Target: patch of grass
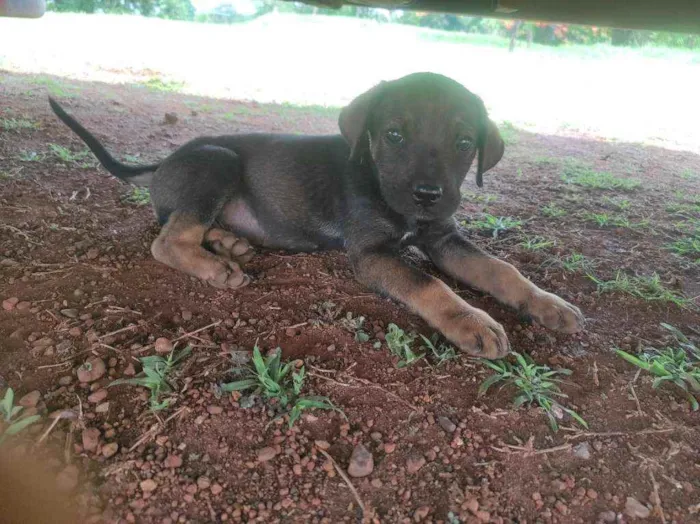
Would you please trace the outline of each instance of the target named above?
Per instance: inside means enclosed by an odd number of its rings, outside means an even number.
[[[76,91],[81,91],[78,87],[71,85],[67,85],[62,82],[52,78],[42,77],[36,77],[28,80],[29,83],[43,86],[47,89],[48,93],[57,98],[72,98],[77,96]]]
[[[540,166],[544,166],[559,165],[561,162],[561,160],[555,157],[542,156],[538,156],[533,158],[532,162]]]
[[[267,358],[263,357],[257,344],[253,348],[252,367],[235,368],[231,371],[243,376],[242,380],[221,384],[221,391],[228,392],[240,392],[252,390],[252,395],[258,396],[262,395],[266,401],[271,401],[275,407],[279,407],[282,411],[276,418],[289,414],[289,427],[291,428],[301,416],[302,412],[308,409],[320,409],[333,410],[342,413],[342,411],[334,406],[327,397],[317,396],[300,396],[305,380],[305,368],[294,361],[282,365],[281,356],[281,349],[277,348]]]
[[[651,276],[630,276],[618,270],[614,279],[605,281],[601,280],[590,274],[587,276],[597,284],[599,293],[621,292],[648,301],[656,301],[670,303],[674,304],[682,308],[688,308],[692,306],[692,301],[678,292],[668,289],[661,281],[659,275],[655,273]]]
[[[511,122],[507,121],[502,121],[498,127],[501,137],[506,145],[511,145],[517,143],[518,139],[518,132],[515,126]]]
[[[24,150],[19,153],[18,157],[20,161],[27,162],[40,162],[44,160],[44,155],[35,151],[28,151]]]
[[[318,319],[312,319],[312,323],[316,325],[331,324],[336,320],[341,313],[341,308],[337,306],[334,302],[327,300],[311,305],[309,309],[318,315]],[[355,329],[350,329],[351,332],[356,333]],[[360,329],[362,328],[362,324],[359,325]]]
[[[697,173],[689,169],[685,169],[680,173],[680,177],[687,180],[694,180],[700,178],[700,174]]]
[[[222,115],[223,119],[232,120],[239,116],[250,115],[254,113],[253,109],[246,106],[241,106],[236,108]]]
[[[631,222],[628,217],[621,215],[610,215],[607,213],[598,213],[586,212],[583,216],[585,220],[596,223],[600,227],[619,227],[631,229],[641,229],[649,226],[649,221],[645,220],[635,223]]]
[[[310,113],[316,116],[323,117],[337,117],[340,111],[340,107],[318,105],[314,104],[308,105],[301,105],[288,102],[284,102],[280,104],[266,104],[263,108],[269,112],[275,112],[282,116],[294,116],[300,113]]]
[[[589,221],[595,222],[598,226],[603,227],[607,226],[612,224],[612,218],[606,213],[595,213],[587,212],[584,214],[584,218]]]
[[[76,153],[65,147],[54,143],[50,143],[49,148],[52,154],[61,161],[68,164],[73,164],[82,167],[91,167],[95,165],[95,160],[91,152],[87,149]],[[86,162],[84,161],[89,158],[91,162]]]
[[[186,83],[178,81],[164,79],[160,77],[152,77],[145,81],[140,84],[150,89],[155,91],[168,92],[180,92],[184,87]]]
[[[363,328],[365,321],[365,316],[353,317],[352,312],[347,312],[345,317],[340,322],[342,327],[354,334],[355,341],[362,343],[366,342],[370,339],[369,335]]]
[[[139,164],[142,160],[138,155],[124,154],[122,158],[124,162],[135,164]]]
[[[8,388],[5,392],[3,400],[0,403],[0,415],[2,418],[0,421],[0,445],[9,437],[18,434],[32,424],[36,423],[41,419],[40,415],[34,415],[26,417],[21,417],[20,413],[25,409],[21,406],[14,406],[14,389]]]
[[[606,172],[598,172],[586,165],[578,162],[569,161],[564,164],[562,179],[567,183],[572,184],[591,189],[614,190],[630,191],[637,189],[641,186],[641,180],[630,178],[621,178]]]
[[[439,333],[434,333],[430,338],[420,335],[424,344],[421,349],[426,348],[425,349],[429,350],[437,362],[438,366],[446,362],[457,358],[457,353],[454,347],[449,344],[439,342]]]
[[[400,368],[408,366],[416,362],[424,357],[426,353],[415,352],[412,347],[417,337],[415,333],[407,333],[395,324],[391,323],[388,327],[385,337],[386,342],[391,354],[399,358],[397,365]]]
[[[666,206],[666,211],[673,214],[684,216],[700,215],[700,202],[697,203],[693,202],[687,203],[683,202],[681,203],[671,203]]]
[[[541,210],[542,214],[548,217],[553,218],[560,217],[566,215],[567,211],[557,206],[553,202],[542,207]]]
[[[520,244],[520,246],[527,250],[532,251],[537,251],[545,249],[551,247],[555,245],[555,240],[549,240],[544,237],[540,236],[526,236]]]
[[[700,235],[693,237],[685,237],[665,245],[666,249],[673,252],[679,256],[700,257]],[[697,261],[700,261],[699,257]]]
[[[608,205],[621,211],[628,211],[631,207],[631,202],[627,199],[612,198],[607,196],[603,197],[603,202]]]
[[[545,261],[542,265],[558,267],[564,269],[565,271],[573,273],[579,271],[583,271],[588,272],[592,270],[596,264],[595,261],[588,258],[580,253],[574,252],[569,255],[564,257],[560,256],[556,256]]]
[[[569,415],[581,425],[587,429],[587,422],[573,410],[564,406],[560,401],[568,396],[562,392],[559,385],[563,380],[557,377],[571,375],[571,370],[565,369],[552,369],[545,365],[538,365],[528,356],[512,352],[516,362],[512,363],[504,359],[499,361],[482,360],[483,364],[496,371],[479,386],[479,396],[483,396],[494,384],[502,384],[502,387],[510,386],[516,388],[516,395],[514,399],[514,407],[535,404],[542,408],[546,415],[551,429],[556,432],[559,427],[557,421],[563,418],[565,413]]]
[[[14,131],[29,130],[33,130],[38,128],[38,124],[31,120],[23,118],[2,118],[0,121],[0,127],[5,131]]]
[[[641,369],[650,373],[655,377],[651,387],[657,388],[666,383],[674,384],[684,392],[690,404],[693,411],[697,411],[700,407],[698,400],[700,393],[700,349],[675,327],[662,323],[661,326],[670,331],[674,339],[674,343],[661,349],[649,348],[640,355],[633,355],[622,350],[616,349],[617,355]]]
[[[150,204],[150,194],[149,189],[145,187],[141,187],[133,186],[129,191],[122,199],[123,202],[134,205],[138,206],[142,206]]]
[[[493,238],[497,238],[500,233],[514,229],[519,229],[523,221],[511,217],[495,216],[487,213],[480,218],[472,221],[468,223],[467,228],[474,229],[484,232],[490,233]]]
[[[463,198],[466,198],[476,202],[480,202],[482,203],[489,204],[498,200],[497,195],[489,194],[487,193],[482,195],[467,191],[464,191],[462,194]]]
[[[136,377],[128,379],[119,379],[110,383],[108,387],[119,385],[134,385],[147,388],[150,392],[150,408],[153,412],[162,410],[170,406],[176,400],[172,396],[161,400],[161,395],[172,393],[174,391],[172,373],[180,362],[190,355],[192,347],[188,346],[176,353],[174,349],[165,357],[157,355],[142,357],[139,359],[142,365],[143,369],[142,373]]]

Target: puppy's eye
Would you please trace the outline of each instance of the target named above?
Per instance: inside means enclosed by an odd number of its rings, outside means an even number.
[[[388,130],[385,134],[386,138],[390,143],[395,144],[399,144],[403,142],[404,141],[404,137],[403,136],[399,131],[395,129],[390,129],[392,130]]]
[[[468,138],[464,137],[462,137],[457,140],[457,148],[462,151],[467,151],[471,150],[473,146],[473,142]]]

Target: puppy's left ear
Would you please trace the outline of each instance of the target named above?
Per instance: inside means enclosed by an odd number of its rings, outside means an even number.
[[[369,147],[369,140],[367,134],[370,116],[372,111],[378,100],[381,93],[386,85],[386,82],[381,82],[369,90],[355,98],[352,102],[341,111],[339,118],[339,126],[341,133],[351,148],[350,159],[359,161],[364,153]]]
[[[478,187],[483,187],[483,173],[495,166],[501,159],[504,153],[504,143],[502,138],[496,125],[485,114],[481,135],[478,146],[478,164],[476,182]]]

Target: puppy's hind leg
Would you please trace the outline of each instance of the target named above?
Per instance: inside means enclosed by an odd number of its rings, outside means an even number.
[[[205,144],[186,150],[167,159],[156,173],[151,188],[151,196],[158,218],[164,225],[160,233],[151,246],[151,251],[155,259],[173,268],[203,280],[218,288],[237,288],[247,285],[250,280],[230,253],[239,253],[243,261],[250,248],[247,242],[231,242],[226,231],[211,228],[223,207],[240,186],[240,167],[237,155],[229,149]],[[216,241],[222,249],[210,251],[204,248],[213,245],[213,231],[222,231]]]
[[[250,281],[249,277],[245,275],[237,263],[212,253],[202,247],[202,243],[209,226],[201,223],[191,215],[181,212],[175,212],[170,217],[151,247],[151,251],[155,259],[173,268],[203,280],[217,288],[237,288],[247,285]]]

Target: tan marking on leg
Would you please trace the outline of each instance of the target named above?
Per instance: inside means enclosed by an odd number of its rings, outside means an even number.
[[[174,212],[151,246],[151,251],[155,259],[173,268],[206,281],[217,288],[237,288],[248,284],[250,280],[235,262],[227,260],[208,251],[201,246],[207,227],[189,216]]]
[[[357,263],[357,275],[359,280],[368,285],[382,290],[394,298],[404,303],[458,347],[469,354],[486,358],[501,358],[511,350],[506,335],[501,325],[483,311],[469,305],[440,280],[421,273],[407,265],[403,261],[389,256],[372,254]]]
[[[443,269],[448,273],[464,283],[488,293],[498,300],[529,315],[540,324],[548,328],[568,333],[574,333],[582,330],[585,320],[580,310],[554,294],[542,290],[523,276],[513,265],[488,255],[477,255],[465,257],[447,256],[443,262]]]

